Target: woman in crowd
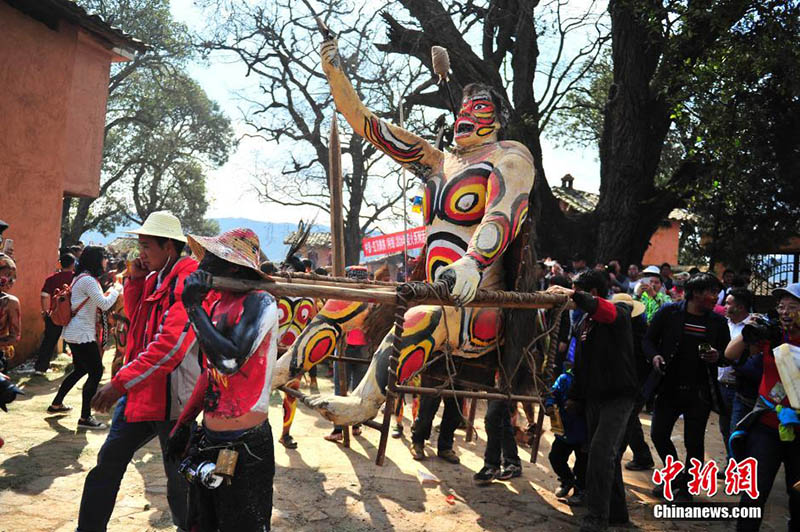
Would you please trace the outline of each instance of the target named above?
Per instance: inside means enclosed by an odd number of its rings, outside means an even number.
[[[47,411],[52,414],[67,413],[72,408],[62,403],[65,396],[83,376],[89,374],[82,391],[82,407],[78,427],[88,429],[106,429],[106,425],[96,420],[91,414],[90,403],[96,391],[103,372],[102,353],[98,344],[97,326],[98,322],[98,310],[105,311],[111,308],[118,298],[121,289],[117,284],[104,294],[99,279],[105,273],[106,261],[104,248],[97,246],[88,246],[83,250],[72,285],[71,302],[73,316],[62,332],[62,337],[70,346],[73,358],[73,371],[65,378]]]

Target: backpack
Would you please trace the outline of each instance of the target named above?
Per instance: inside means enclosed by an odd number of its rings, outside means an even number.
[[[83,307],[89,300],[89,296],[73,311],[71,307],[71,299],[72,287],[77,279],[77,277],[70,286],[65,284],[60,289],[56,289],[51,299],[50,309],[48,314],[54,325],[63,327],[67,325],[71,320]]]

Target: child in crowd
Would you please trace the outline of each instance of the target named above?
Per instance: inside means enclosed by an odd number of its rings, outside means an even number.
[[[585,448],[587,436],[587,428],[585,419],[582,414],[568,411],[565,406],[570,388],[573,382],[572,360],[564,361],[564,371],[556,380],[551,389],[551,393],[545,404],[549,416],[553,419],[560,417],[563,427],[563,434],[556,433],[549,455],[549,460],[554,472],[558,475],[560,486],[554,494],[560,499],[566,498],[574,488],[573,496],[566,500],[571,505],[582,505],[588,454]],[[571,453],[575,453],[575,463],[573,468],[569,468],[568,461]]]

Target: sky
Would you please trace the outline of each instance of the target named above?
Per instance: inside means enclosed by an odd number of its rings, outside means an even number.
[[[242,110],[247,106],[242,101],[242,95],[255,93],[257,79],[245,77],[246,69],[241,63],[213,55],[208,62],[195,62],[188,66],[190,75],[199,82],[210,98],[218,103],[231,120],[239,145],[226,164],[208,172],[207,188],[209,192],[210,206],[207,216],[211,218],[239,217],[262,221],[281,222],[296,222],[298,218],[309,218],[318,214],[317,208],[285,207],[273,203],[267,204],[260,202],[254,187],[257,183],[255,175],[281,164],[277,159],[283,147],[268,143],[261,139],[246,136],[251,132],[242,120]],[[575,188],[595,192],[599,189],[599,166],[596,150],[560,148],[552,139],[543,136],[541,140],[543,152],[543,163],[548,181],[551,185],[560,185],[560,178],[568,172],[575,177]],[[172,0],[171,5],[173,16],[193,29],[202,28],[204,16],[191,0]],[[584,5],[590,0],[574,0],[577,9]],[[321,219],[327,220],[327,213],[319,213]],[[390,225],[381,228],[385,230],[396,230]]]

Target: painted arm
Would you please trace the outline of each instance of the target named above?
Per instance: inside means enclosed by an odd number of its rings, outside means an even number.
[[[19,300],[16,297],[9,294],[0,294],[3,299],[6,299],[5,306],[5,312],[7,313],[8,335],[0,337],[0,346],[8,346],[17,344],[21,338],[21,316]],[[0,301],[0,307],[4,302]]]
[[[411,171],[419,175],[426,176],[441,164],[444,154],[425,140],[404,129],[380,119],[363,104],[341,68],[341,60],[338,53],[338,45],[336,40],[328,40],[322,43],[320,52],[322,67],[329,81],[331,93],[338,109],[344,116],[355,132],[367,140],[380,150]]]
[[[448,266],[437,271],[437,277],[454,277],[452,294],[460,304],[466,304],[474,298],[483,272],[500,258],[519,232],[527,216],[529,196],[534,177],[533,159],[527,149],[523,145],[515,143],[510,147],[500,147],[505,153],[495,166],[488,179],[487,185],[485,214],[472,236],[465,256]]]
[[[271,323],[277,321],[277,311],[274,298],[266,292],[253,292],[248,295],[244,301],[242,313],[239,320],[228,334],[224,334],[215,327],[209,316],[199,303],[188,308],[188,316],[203,351],[212,366],[225,375],[230,375],[239,371],[271,329]]]

